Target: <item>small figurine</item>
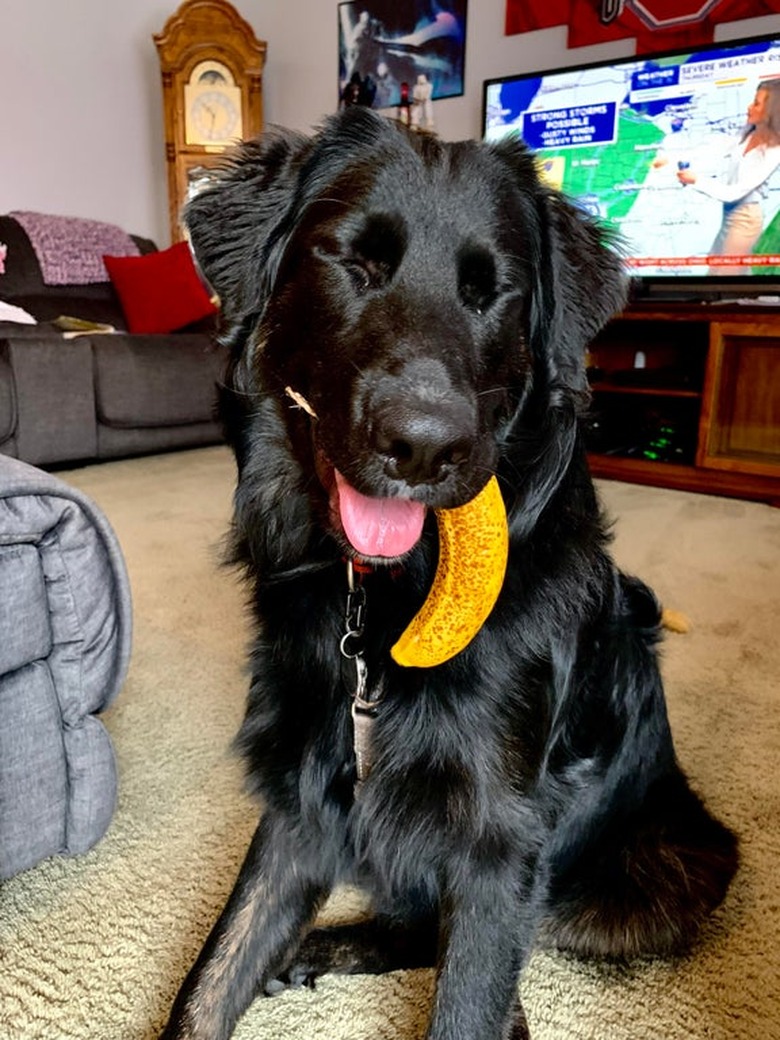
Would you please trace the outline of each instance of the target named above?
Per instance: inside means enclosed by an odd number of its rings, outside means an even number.
[[[412,104],[409,93],[409,84],[404,80],[400,85],[400,99],[398,107],[398,118],[401,123],[406,126],[410,126],[412,117],[411,115],[412,109]]]
[[[359,103],[360,96],[362,85],[360,74],[355,70],[344,88],[341,95],[341,102],[344,107],[348,107]]]
[[[413,90],[413,104],[411,112],[411,124],[413,128],[433,131],[434,127],[432,96],[432,85],[424,74],[419,74]]]
[[[376,93],[376,84],[370,76],[361,77],[359,72],[355,70],[341,93],[341,107],[348,107],[355,105],[360,105],[372,108]]]

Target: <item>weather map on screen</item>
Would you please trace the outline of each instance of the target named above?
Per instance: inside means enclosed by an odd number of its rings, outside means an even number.
[[[780,145],[770,150],[777,163],[754,193],[763,220],[754,242],[742,252],[723,252],[714,245],[724,220],[724,202],[707,193],[709,179],[726,178],[729,159],[745,147],[739,140],[746,127],[748,108],[761,84],[780,77],[780,38],[711,45],[696,52],[622,60],[585,67],[486,81],[484,97],[484,136],[489,141],[517,131],[538,154],[544,176],[587,209],[617,229],[626,245],[629,265],[637,276],[780,274]],[[681,183],[679,171],[695,171],[696,185]]]

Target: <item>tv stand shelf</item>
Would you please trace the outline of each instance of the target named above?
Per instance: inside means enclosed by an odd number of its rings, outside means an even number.
[[[611,394],[652,396],[690,398],[700,399],[701,395],[699,391],[670,387],[666,388],[660,387],[632,387],[606,381],[596,381],[591,384],[591,390],[595,393],[604,394],[613,393]]]
[[[593,474],[599,477],[764,501],[780,506],[780,309],[758,305],[648,302],[633,304],[607,326],[591,345],[588,362],[593,401],[588,429],[589,457]]]

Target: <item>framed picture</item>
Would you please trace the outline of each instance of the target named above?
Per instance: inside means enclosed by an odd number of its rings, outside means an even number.
[[[360,101],[378,109],[399,106],[404,86],[410,94],[418,76],[425,75],[432,86],[432,99],[463,95],[467,0],[359,0],[338,4],[339,40],[339,99],[343,100],[349,84],[363,85]]]

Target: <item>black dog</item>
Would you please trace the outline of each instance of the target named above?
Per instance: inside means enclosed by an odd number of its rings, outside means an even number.
[[[197,262],[220,296],[232,360],[221,406],[239,470],[233,534],[234,558],[245,566],[259,624],[247,713],[238,740],[264,811],[233,893],[177,999],[164,1038],[225,1039],[255,995],[329,971],[372,972],[436,963],[437,987],[428,1040],[495,1040],[528,1036],[516,984],[534,942],[593,956],[619,958],[683,950],[726,890],[738,860],[734,836],[707,813],[676,762],[656,660],[660,610],[643,584],[618,572],[608,553],[606,527],[586,464],[579,423],[587,406],[584,346],[625,300],[621,261],[593,222],[538,179],[534,158],[519,144],[440,143],[358,107],[331,119],[313,138],[277,131],[239,147],[210,187],[189,203],[186,218]],[[439,546],[435,513],[472,500],[495,473],[504,498],[510,529],[509,567],[495,608],[466,649],[432,668],[401,667],[389,650],[421,606],[433,581]],[[329,891],[344,880],[368,886],[378,914],[370,922],[306,932]],[[373,703],[372,768],[357,786],[351,703],[358,689]]]

